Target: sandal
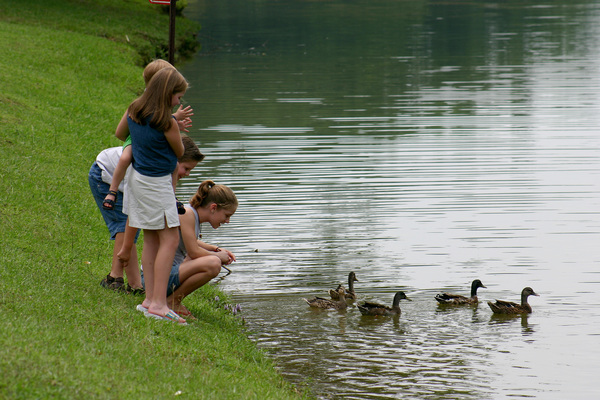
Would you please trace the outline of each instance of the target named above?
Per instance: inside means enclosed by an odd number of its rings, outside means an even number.
[[[181,202],[177,199],[176,198],[176,203],[178,214],[182,215],[186,213],[186,210],[182,202]]]
[[[137,295],[143,295],[145,294],[145,290],[143,287],[139,288],[135,288],[135,289],[129,285],[129,282],[127,285],[126,292],[130,294]]]
[[[113,210],[115,205],[116,199],[117,201],[118,192],[113,190],[109,190],[103,202],[103,208],[107,210]],[[107,197],[112,195],[113,197],[114,195],[114,199],[108,199]]]
[[[125,290],[124,285],[124,281],[123,277],[120,277],[114,278],[108,274],[100,283],[101,286],[114,291],[120,292]]]

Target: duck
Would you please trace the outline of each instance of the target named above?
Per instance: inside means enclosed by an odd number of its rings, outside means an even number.
[[[435,298],[440,305],[473,305],[478,304],[477,291],[478,288],[487,288],[483,284],[480,279],[475,279],[471,285],[471,293],[470,297],[466,297],[461,295],[448,293],[440,293],[435,296]]]
[[[350,272],[348,276],[348,289],[345,293],[345,298],[348,300],[356,300],[356,295],[354,289],[354,281],[359,282],[354,272]],[[339,300],[339,289],[344,287],[342,285],[338,285],[337,289],[329,289],[329,293],[332,300]]]
[[[328,299],[320,297],[315,297],[309,300],[310,299],[303,298],[307,303],[310,307],[324,309],[331,309],[342,310],[347,308],[347,305],[344,288],[340,286],[338,290],[338,300]]]
[[[494,303],[488,300],[488,304],[494,314],[517,314],[532,313],[532,309],[528,302],[528,297],[531,295],[536,296],[540,296],[530,287],[525,287],[521,293],[521,305],[513,302],[498,300]]]
[[[340,289],[343,289],[343,287],[340,283],[336,289],[329,289],[329,292],[328,290],[331,299],[336,301],[340,299],[340,292],[339,294]]]
[[[397,291],[395,295],[393,301],[392,307],[387,306],[376,303],[366,302],[362,304],[358,304],[357,306],[362,315],[401,315],[401,310],[399,306],[401,299],[405,299],[411,301],[406,295],[403,291]]]

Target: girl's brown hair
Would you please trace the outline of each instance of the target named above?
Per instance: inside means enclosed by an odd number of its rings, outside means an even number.
[[[152,77],[159,71],[165,68],[174,68],[172,64],[165,60],[161,59],[156,59],[149,63],[145,68],[143,72],[143,78],[147,87]]]
[[[177,93],[185,92],[188,87],[188,83],[182,75],[174,68],[163,68],[153,76],[143,94],[131,103],[128,110],[129,117],[138,124],[143,125],[146,119],[150,118],[149,125],[153,128],[161,132],[165,132],[170,128],[172,123],[175,123],[172,117],[172,96]]]
[[[238,202],[234,192],[228,187],[224,185],[216,184],[211,180],[205,180],[200,184],[196,193],[189,202],[193,208],[200,208],[205,207],[213,203],[217,204],[218,208],[223,208],[229,210],[237,208]]]

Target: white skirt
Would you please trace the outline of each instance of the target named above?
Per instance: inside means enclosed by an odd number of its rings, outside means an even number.
[[[131,168],[124,195],[123,206],[123,212],[129,216],[129,225],[135,228],[153,230],[160,230],[165,228],[165,220],[169,228],[176,227],[180,225],[176,204],[176,200],[172,184],[172,175],[168,175],[159,177],[154,177],[142,175],[133,168]]]

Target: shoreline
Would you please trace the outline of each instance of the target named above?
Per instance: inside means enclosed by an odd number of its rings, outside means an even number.
[[[185,301],[199,319],[184,327],[143,318],[135,309],[141,298],[109,291],[98,284],[109,268],[112,245],[87,183],[88,170],[101,150],[120,144],[112,132],[127,105],[143,87],[142,73],[144,56],[159,52],[161,40],[168,36],[168,25],[156,7],[143,0],[26,1],[0,7],[0,47],[5,55],[0,61],[1,73],[0,115],[1,199],[0,311],[4,314],[0,324],[2,377],[0,381],[0,397],[17,399],[38,398],[170,398],[179,394],[189,398],[250,399],[308,398],[279,375],[274,364],[246,335],[242,321],[226,309],[228,299],[216,285],[208,285]],[[185,32],[198,24],[178,18],[177,31]]]

